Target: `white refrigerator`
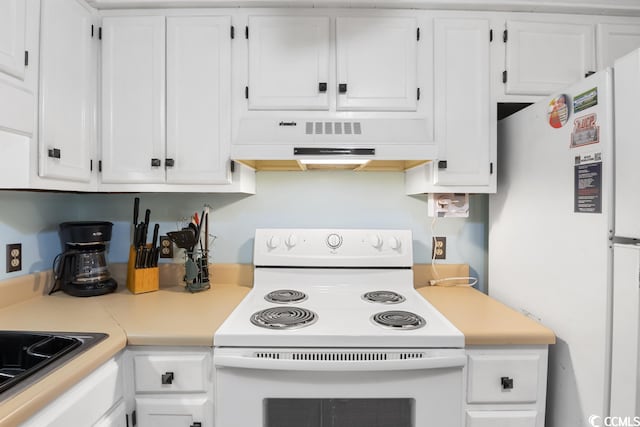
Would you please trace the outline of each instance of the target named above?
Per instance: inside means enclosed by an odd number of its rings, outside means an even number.
[[[613,68],[595,74],[499,122],[498,139],[498,191],[490,197],[489,222],[489,294],[554,330],[558,343],[550,347],[546,427],[615,425],[638,426],[640,413],[638,387],[640,275],[640,248],[634,239],[640,239],[640,51],[635,51],[616,62]],[[607,420],[608,416],[623,417]]]

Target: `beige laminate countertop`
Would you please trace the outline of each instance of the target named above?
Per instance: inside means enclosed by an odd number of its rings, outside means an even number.
[[[116,293],[92,298],[76,298],[60,293],[49,296],[32,296],[8,296],[2,300],[11,300],[6,304],[0,303],[0,329],[72,332],[101,332],[109,334],[108,338],[16,395],[0,403],[0,426],[14,426],[25,420],[106,361],[117,354],[128,345],[199,346],[212,346],[214,333],[230,313],[251,289],[250,272],[243,269],[240,273],[220,274],[222,281],[213,285],[210,290],[192,294],[184,290],[184,286],[162,286],[158,292],[134,295],[121,285]],[[422,287],[417,290],[464,333],[466,345],[550,344],[556,341],[552,331],[480,292],[469,288]],[[43,286],[41,278],[30,284],[36,291]],[[5,296],[9,291],[0,284],[0,290]],[[25,293],[23,286],[18,293]]]

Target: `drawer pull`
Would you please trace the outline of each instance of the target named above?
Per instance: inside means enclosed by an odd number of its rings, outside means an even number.
[[[167,372],[163,374],[162,373],[161,380],[162,384],[167,384],[171,385],[174,379],[174,373],[172,372]]]
[[[195,422],[191,424],[190,427],[202,427],[202,423],[200,422]]]
[[[513,379],[508,377],[501,377],[501,385],[503,390],[509,390],[513,389]]]

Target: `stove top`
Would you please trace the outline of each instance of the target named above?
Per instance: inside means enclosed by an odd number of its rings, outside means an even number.
[[[261,230],[256,232],[254,255],[254,287],[215,333],[215,345],[221,347],[360,348],[464,348],[464,336],[413,288],[411,232],[398,230]]]

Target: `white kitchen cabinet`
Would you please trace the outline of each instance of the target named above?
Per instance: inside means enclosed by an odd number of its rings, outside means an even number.
[[[167,183],[184,184],[205,184],[230,183],[231,178],[229,168],[231,122],[230,113],[230,99],[231,41],[229,35],[230,17],[204,17],[167,17],[167,133],[165,166]]]
[[[101,181],[107,183],[162,183],[166,180],[164,166],[165,152],[165,16],[129,16],[124,17],[104,17],[102,28],[102,115]]]
[[[490,23],[488,19],[458,18],[435,18],[434,23],[434,102],[435,139],[438,144],[438,160],[407,170],[405,174],[406,190],[408,194],[461,192],[470,193],[495,193],[496,181],[494,172],[496,151],[496,111],[490,88]]]
[[[614,65],[614,61],[635,49],[640,47],[640,23],[636,24],[599,24],[597,27],[597,69],[600,70]]]
[[[133,381],[129,387],[135,396],[135,408],[138,427],[191,427],[200,423],[200,427],[213,427],[213,369],[211,348],[176,347],[132,347],[127,350],[127,366],[129,381]]]
[[[23,0],[4,0],[0,2],[0,72],[4,73],[22,80],[24,79],[26,66],[25,61],[26,13],[26,2]]]
[[[81,426],[92,426],[99,421],[103,420],[105,415],[111,413],[116,406],[121,403],[124,396],[122,376],[120,366],[120,355],[115,358],[109,360],[26,421],[21,427],[58,427]],[[113,424],[105,424],[115,426],[123,426],[122,422]],[[126,421],[123,415],[122,421]]]
[[[417,65],[418,24],[415,17],[362,17],[358,16],[342,17],[338,16],[336,20],[337,93],[337,110],[376,111],[416,111],[418,102]]]
[[[466,347],[468,362],[465,368],[465,383],[466,397],[464,405],[465,413],[465,427],[543,427],[545,422],[548,351],[547,345],[532,345],[530,346],[508,346]]]
[[[249,38],[248,42],[249,56],[249,82],[248,86],[250,110],[325,110],[329,109],[328,85],[329,81],[330,21],[328,16],[248,16]]]
[[[96,144],[97,47],[98,31],[97,20],[86,6],[75,0],[48,0],[42,3],[41,17],[40,76],[39,111],[39,177],[85,182],[90,182],[92,159]]]
[[[128,420],[126,412],[126,406],[124,400],[121,400],[114,408],[97,422],[93,427],[129,427]]]
[[[521,21],[513,19],[506,19],[506,74],[503,78],[506,95],[548,95],[558,91],[575,82],[580,81],[589,71],[595,71],[594,25],[590,23],[546,22]]]

